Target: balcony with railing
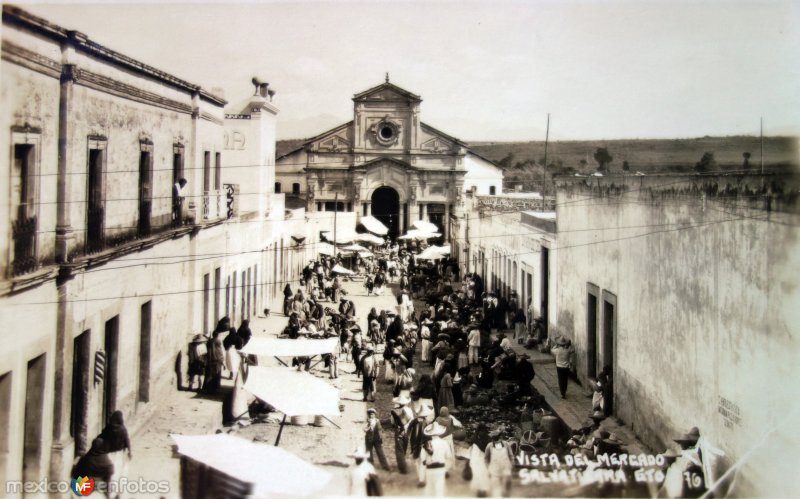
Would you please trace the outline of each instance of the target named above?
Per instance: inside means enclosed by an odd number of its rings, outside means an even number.
[[[203,222],[208,222],[215,221],[227,218],[228,213],[227,202],[227,192],[223,189],[218,190],[204,191],[202,202],[202,218]]]
[[[11,268],[13,276],[19,276],[36,270],[39,266],[36,249],[37,217],[22,217],[14,221],[12,226],[13,244],[13,258]]]

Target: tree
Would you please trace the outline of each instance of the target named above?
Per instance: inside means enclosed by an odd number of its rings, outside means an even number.
[[[742,155],[744,159],[743,163],[743,167],[744,169],[748,169],[750,165],[749,166],[749,161],[751,156],[751,152],[743,152]]]
[[[595,152],[593,157],[598,164],[597,171],[602,172],[606,171],[606,166],[613,161],[613,156],[611,156],[606,148],[597,148],[596,152]]]
[[[629,172],[630,168],[629,164],[627,160],[624,160],[622,166],[622,170],[627,172],[628,170]]]
[[[700,172],[706,172],[710,170],[715,164],[714,155],[712,152],[705,152],[698,163],[696,163],[695,167],[695,171]]]
[[[511,167],[516,156],[512,153],[514,152],[509,152],[506,156],[497,163],[501,168],[506,169]]]

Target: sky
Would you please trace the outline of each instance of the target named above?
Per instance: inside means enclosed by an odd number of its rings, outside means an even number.
[[[422,97],[421,120],[464,141],[509,141],[544,140],[547,114],[551,113],[550,140],[695,137],[707,135],[757,135],[762,117],[765,135],[800,135],[800,2],[792,1],[520,1],[345,1],[179,3],[166,5],[155,3],[17,3],[29,11],[63,27],[83,32],[96,42],[206,88],[221,88],[230,104],[240,103],[253,93],[251,78],[258,75],[277,92],[274,103],[279,107],[278,138],[308,138],[353,118],[352,95],[382,83],[387,71],[393,83]]]

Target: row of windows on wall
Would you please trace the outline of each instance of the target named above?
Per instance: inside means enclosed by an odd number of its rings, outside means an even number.
[[[14,276],[32,272],[40,266],[37,247],[40,222],[38,218],[41,132],[37,130],[20,132],[12,130],[13,151],[11,170],[11,210],[10,215],[12,243],[9,258],[9,273]],[[108,144],[106,137],[90,136],[88,140],[87,175],[87,233],[85,249],[88,254],[105,249],[108,243],[105,237],[105,215]],[[130,234],[120,236],[109,243],[122,242],[127,238],[146,237],[152,233],[152,206],[154,186],[154,150],[152,141],[144,140],[140,142],[138,162],[138,197],[139,213],[137,226]],[[203,187],[205,192],[221,189],[221,152],[214,155],[214,170],[212,178],[212,151],[204,151],[203,162]],[[176,187],[180,179],[184,178],[184,145],[174,143],[172,161],[173,183]],[[180,189],[173,186],[172,224],[181,225],[182,215],[178,201]]]
[[[299,195],[300,193],[300,184],[298,183],[293,183],[292,185],[292,189],[291,193],[294,195]],[[281,193],[282,191],[282,187],[280,182],[275,182],[275,186],[274,191],[276,193]]]

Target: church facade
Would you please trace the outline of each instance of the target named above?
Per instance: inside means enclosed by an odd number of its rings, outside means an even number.
[[[389,227],[391,237],[401,234],[416,220],[430,221],[438,226],[448,239],[456,236],[449,233],[451,217],[463,217],[464,194],[492,195],[501,193],[503,174],[500,168],[471,151],[465,143],[422,122],[420,118],[420,97],[389,82],[387,75],[386,82],[353,96],[355,119],[307,140],[301,147],[282,156],[276,162],[276,191],[304,200],[307,211],[354,211],[359,219],[364,216],[373,216]]]

